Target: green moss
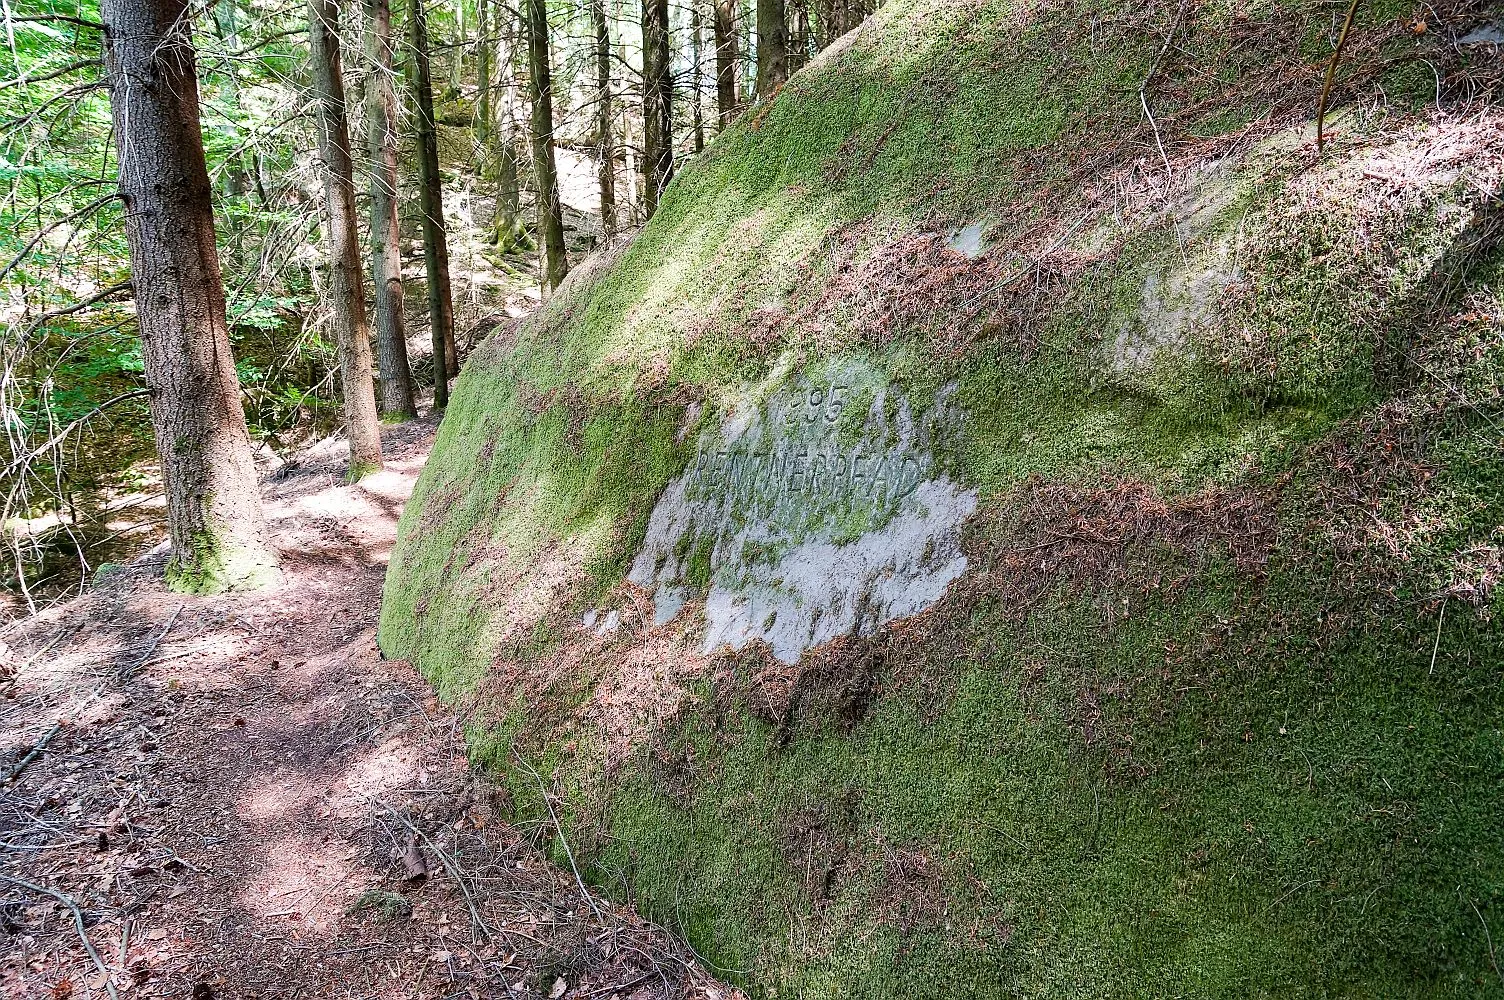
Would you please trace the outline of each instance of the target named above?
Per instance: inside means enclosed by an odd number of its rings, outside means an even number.
[[[411,905],[406,898],[396,893],[384,890],[367,890],[350,906],[350,913],[360,915],[369,915],[378,922],[389,923],[404,919],[411,915]]]
[[[368,476],[381,471],[382,467],[379,463],[360,463],[351,465],[346,474],[345,479],[347,483],[357,483]]]
[[[1504,935],[1504,828],[1497,573],[1504,485],[1496,431],[1504,366],[1499,260],[1476,192],[1445,178],[1392,191],[1370,168],[1436,123],[1346,114],[1342,142],[1316,167],[1299,153],[1310,123],[1182,176],[1167,203],[1136,188],[1155,158],[1139,95],[1144,82],[1171,152],[1248,147],[1228,135],[1269,114],[1269,65],[1330,56],[1330,12],[1288,2],[1126,14],[1120,4],[889,3],[859,36],[730,128],[674,181],[653,221],[624,249],[585,266],[509,345],[489,342],[468,363],[398,536],[382,608],[381,648],[414,661],[446,698],[464,698],[497,662],[521,683],[468,731],[472,755],[507,781],[523,823],[547,813],[534,771],[563,788],[565,833],[597,883],[686,934],[699,952],[758,996],[1435,997],[1504,995],[1489,940]],[[944,396],[966,414],[964,430],[933,445],[939,466],[979,492],[986,512],[968,542],[982,569],[922,624],[813,655],[789,678],[749,656],[697,664],[662,653],[663,683],[691,686],[672,712],[644,703],[625,735],[596,725],[606,665],[558,675],[562,612],[616,601],[656,499],[726,414],[845,364],[867,369],[836,425],[837,441],[858,443],[880,387],[902,391],[918,413]],[[970,270],[952,256],[914,263],[930,236],[986,219],[992,258]],[[693,587],[710,585],[709,539],[676,552]],[[841,542],[876,527],[868,515],[828,511]],[[1365,7],[1359,30],[1381,31],[1409,7]],[[1084,498],[1064,514],[1037,507],[1036,486]],[[1182,501],[1205,518],[1142,529]],[[1396,57],[1385,73],[1414,82],[1424,65]],[[940,304],[914,315],[899,307],[918,294]]]
[[[273,556],[263,547],[247,547],[219,534],[207,532],[194,540],[187,554],[175,548],[165,574],[168,587],[176,592],[188,594],[211,594],[229,591],[249,591],[273,587],[281,582],[281,575]]]
[[[685,579],[689,585],[702,593],[709,588],[711,575],[711,556],[714,543],[714,538],[698,536],[686,562]]]

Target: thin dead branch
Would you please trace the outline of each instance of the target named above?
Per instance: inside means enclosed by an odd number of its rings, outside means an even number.
[[[104,988],[111,1000],[119,1000],[107,966],[103,962],[88,935],[82,913],[77,904],[71,897],[54,889],[0,873],[0,878],[14,885],[53,897],[69,909],[74,919],[75,927],[87,953],[104,979]]]

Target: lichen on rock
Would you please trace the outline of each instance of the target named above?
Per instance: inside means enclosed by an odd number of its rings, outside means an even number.
[[[959,433],[962,416],[952,403],[953,386],[941,392],[927,411],[916,415],[902,392],[883,383],[882,375],[858,360],[839,360],[822,365],[755,405],[746,404],[719,427],[704,431],[686,473],[668,486],[652,513],[644,543],[627,579],[654,592],[658,625],[672,621],[691,597],[705,597],[707,653],[723,644],[739,650],[754,641],[765,641],[779,660],[794,664],[805,650],[844,635],[870,635],[883,623],[930,608],[967,566],[959,544],[960,526],[976,509],[977,495],[945,474],[943,458]]]

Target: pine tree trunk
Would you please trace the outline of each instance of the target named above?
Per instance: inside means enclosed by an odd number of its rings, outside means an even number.
[[[444,100],[449,101],[458,96],[463,78],[463,55],[467,46],[465,14],[465,0],[456,0],[452,8],[455,16],[455,44],[446,47],[449,53],[449,78],[447,87],[444,93]]]
[[[119,167],[119,192],[123,203],[152,421],[163,473],[172,556],[168,579],[179,589],[210,591],[270,584],[279,578],[277,557],[270,545],[231,348],[201,131],[195,61],[187,0],[104,0],[100,7]]]
[[[367,69],[365,118],[370,179],[371,220],[370,227],[372,270],[374,285],[380,413],[388,420],[408,420],[417,416],[413,384],[406,343],[398,202],[398,160],[395,103],[392,81],[393,62],[390,0],[364,0],[367,19],[366,52]]]
[[[704,151],[706,139],[705,134],[703,105],[703,26],[701,0],[691,0],[691,43],[692,65],[691,81],[692,99],[692,125],[696,154]]]
[[[799,71],[807,62],[810,30],[810,19],[807,0],[786,0],[787,28],[787,46],[786,63],[787,75],[791,76]]]
[[[493,42],[490,36],[489,0],[477,0],[477,40],[476,44],[477,86],[475,144],[479,151],[481,161],[478,172],[481,177],[486,177],[489,173],[486,161],[490,150],[492,121],[492,60]]]
[[[785,0],[756,0],[757,56],[757,73],[756,92],[760,98],[767,98],[787,80],[787,28]]]
[[[453,308],[447,240],[443,212],[442,182],[438,158],[436,124],[434,114],[427,30],[422,0],[412,0],[410,11],[410,79],[417,107],[421,213],[423,222],[425,261],[435,377],[435,407],[443,409],[448,403],[448,379],[459,372],[453,327]]]
[[[493,222],[494,242],[505,252],[527,244],[521,206],[521,181],[517,150],[517,127],[515,114],[517,22],[508,6],[500,3],[496,8],[497,21],[492,28],[499,40],[495,64],[498,80],[496,88],[500,93],[500,108],[493,112],[490,145],[486,152],[487,158],[493,163],[497,185],[496,210]]]
[[[638,126],[639,116],[624,114],[620,120],[621,141],[620,146],[627,183],[618,193],[621,202],[626,204],[625,214],[618,208],[618,222],[624,217],[630,226],[639,222],[638,206],[641,201],[641,149],[635,130]],[[626,42],[627,32],[623,31],[616,36],[615,64],[624,67],[629,66]],[[635,0],[612,0],[616,18],[620,22],[633,7]]]
[[[611,89],[611,42],[604,0],[591,0],[590,8],[595,38],[596,85],[598,98],[597,120],[598,170],[602,227],[608,237],[617,230],[616,210],[615,173],[616,148],[613,133],[614,119]]]
[[[728,127],[735,118],[738,108],[737,69],[738,59],[737,10],[736,0],[714,0],[714,35],[716,51],[717,109],[721,129]]]
[[[497,141],[498,177],[498,218],[496,227],[497,243],[503,250],[509,251],[525,243],[526,233],[522,218],[521,197],[521,179],[515,138],[512,122],[504,122],[502,131]]]
[[[349,475],[352,481],[382,467],[379,421],[372,378],[372,360],[356,219],[352,159],[343,82],[336,0],[310,0],[310,43],[314,97],[316,101],[319,143],[328,223],[330,289],[329,306],[340,364],[343,402],[350,453]]]
[[[545,0],[525,0],[524,30],[527,36],[529,55],[529,88],[532,107],[531,140],[537,189],[538,221],[544,254],[544,284],[548,292],[556,289],[566,276],[568,269],[564,240],[562,208],[558,186],[553,127],[552,88],[549,49],[549,33]]]
[[[751,104],[757,96],[757,56],[758,48],[756,8],[759,0],[737,0],[740,8],[738,22],[740,41],[740,52],[743,72],[740,87],[743,102]]]
[[[655,213],[662,193],[673,176],[672,82],[669,46],[668,0],[642,0],[642,17],[644,77],[643,88],[644,150],[646,185],[644,207],[648,219]]]

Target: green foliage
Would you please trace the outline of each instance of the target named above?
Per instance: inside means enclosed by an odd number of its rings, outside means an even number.
[[[39,539],[19,558],[33,586],[47,587],[78,573],[90,558],[109,558],[140,540],[106,528],[109,504],[140,488],[153,454],[147,401],[129,394],[144,388],[144,368],[130,292],[125,287],[82,309],[83,300],[130,281],[123,206],[112,196],[117,161],[98,30],[48,16],[59,11],[36,0],[19,0],[7,8],[0,105],[0,254],[12,308],[0,341],[0,362],[7,374],[3,418],[12,430],[6,464],[14,471],[26,453],[70,427],[64,448],[39,455],[7,487],[11,514],[52,515],[63,527]],[[306,434],[330,427],[332,350],[300,329],[311,300],[307,268],[296,259],[316,235],[315,218],[303,208],[314,188],[300,151],[309,148],[304,121],[302,8],[252,12],[238,1],[195,10],[203,130],[237,372],[246,391],[251,428],[258,435]],[[68,4],[64,16],[98,21],[98,3]]]

